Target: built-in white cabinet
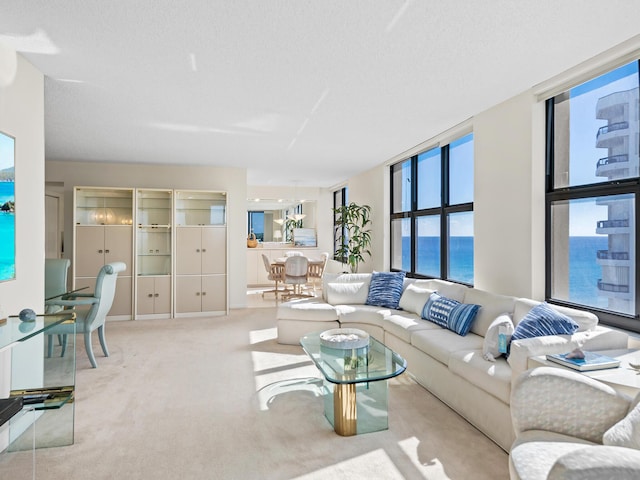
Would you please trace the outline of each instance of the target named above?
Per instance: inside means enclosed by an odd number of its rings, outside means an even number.
[[[167,318],[174,316],[193,316],[205,314],[224,314],[228,311],[227,270],[226,192],[173,190],[144,188],[134,189],[88,187],[76,187],[74,194],[74,243],[73,266],[74,288],[87,287],[92,292],[97,273],[106,262],[122,261],[128,266],[125,275],[119,274],[114,302],[109,316],[120,319]]]
[[[136,318],[169,318],[172,313],[172,284],[173,232],[172,228],[173,208],[173,191],[156,189],[137,189],[136,194],[136,287],[136,303],[135,308]]]
[[[107,189],[94,187],[88,188],[80,187],[75,189],[74,227],[73,284],[74,289],[86,287],[86,291],[94,291],[98,271],[107,263],[122,262],[127,265],[127,270],[118,276],[115,298],[109,316],[124,319],[130,319],[132,314],[132,277],[134,268],[133,261],[133,189]]]
[[[204,313],[225,313],[227,309],[227,257],[226,194],[217,192],[176,191],[176,262],[176,316],[185,316]]]

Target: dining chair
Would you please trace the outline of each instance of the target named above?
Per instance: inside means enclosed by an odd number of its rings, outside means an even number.
[[[47,301],[47,305],[59,305],[63,307],[70,308],[81,306],[90,306],[89,310],[76,310],[76,317],[75,332],[84,334],[85,349],[93,368],[98,368],[93,351],[91,339],[91,334],[94,330],[98,330],[99,340],[105,357],[109,356],[105,335],[105,321],[114,300],[118,273],[126,270],[126,265],[121,262],[114,262],[103,266],[97,276],[95,289],[94,293],[74,293]],[[67,335],[74,333],[74,325],[62,323],[47,330],[49,338],[48,347],[48,357],[52,354],[53,344],[52,339],[53,335],[62,335],[63,339],[61,357],[65,354],[67,339]]]
[[[60,297],[67,292],[67,279],[70,263],[70,259],[46,258],[45,263],[45,304],[47,299],[51,299]],[[61,311],[65,307],[58,305],[45,305],[45,314],[53,314]]]
[[[330,254],[324,251],[321,255],[322,261],[320,262],[310,262],[308,265],[308,277],[311,283],[314,295],[316,291],[316,282],[320,279],[321,281],[324,271],[329,255]]]
[[[303,256],[291,256],[286,259],[284,267],[285,275],[284,283],[289,284],[293,286],[293,291],[283,296],[284,299],[308,297],[313,296],[308,293],[303,293],[302,288],[308,281],[308,259]]]
[[[268,275],[268,279],[275,282],[275,287],[271,290],[266,290],[262,292],[262,297],[264,297],[265,293],[274,293],[277,299],[278,293],[284,292],[284,289],[279,289],[278,286],[279,282],[283,282],[285,278],[284,271],[284,264],[280,263],[271,263],[267,255],[262,254],[263,261],[265,269]]]

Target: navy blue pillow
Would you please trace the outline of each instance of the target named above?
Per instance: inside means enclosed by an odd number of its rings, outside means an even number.
[[[511,341],[520,339],[551,335],[555,335],[572,334],[578,330],[579,326],[576,322],[569,317],[553,309],[545,301],[530,310],[517,325],[511,338]]]
[[[430,295],[430,297],[423,308],[422,317],[442,327],[450,330],[464,337],[470,330],[480,306],[475,304],[465,304],[442,296],[435,292]]]
[[[377,306],[397,309],[403,290],[403,285],[405,272],[373,272],[370,283],[366,304],[367,305]]]

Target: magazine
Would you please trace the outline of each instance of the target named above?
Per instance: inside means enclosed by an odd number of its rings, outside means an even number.
[[[587,371],[614,368],[618,367],[620,364],[620,360],[604,355],[593,352],[584,351],[585,358],[567,358],[568,353],[562,354],[550,354],[546,355],[547,360],[579,371]]]

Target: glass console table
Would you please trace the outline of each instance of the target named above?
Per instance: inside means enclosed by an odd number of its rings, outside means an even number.
[[[324,376],[324,399],[325,415],[338,435],[347,436],[384,430],[388,428],[388,380],[403,373],[406,368],[406,361],[399,355],[372,337],[369,338],[369,345],[365,347],[345,350],[325,347],[320,341],[321,331],[302,336],[300,342],[303,348]]]
[[[21,415],[17,415],[3,426],[3,436],[0,440],[0,460],[6,452],[30,450],[37,448],[70,445],[74,440],[75,343],[75,334],[67,334],[65,355],[61,356],[62,343],[57,335],[48,335],[47,331],[59,324],[66,322],[75,324],[75,313],[71,311],[48,315],[39,315],[34,322],[24,322],[15,317],[10,317],[0,324],[0,352],[10,351],[11,359],[10,392],[0,392],[0,397],[15,396],[23,396],[25,404]],[[54,346],[51,358],[47,354],[47,343],[50,336]],[[34,412],[25,416],[24,411]]]

